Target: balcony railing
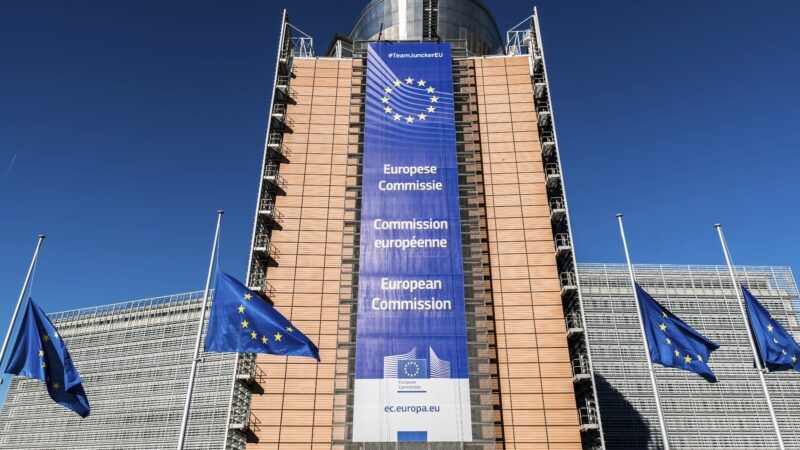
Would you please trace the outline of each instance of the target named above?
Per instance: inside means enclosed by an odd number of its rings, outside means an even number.
[[[560,183],[561,177],[560,170],[558,165],[554,163],[550,163],[545,166],[545,173],[548,186],[552,187]]]
[[[552,122],[552,115],[549,107],[543,106],[538,108],[537,109],[537,113],[539,126],[544,127],[550,125]]]
[[[293,120],[288,116],[288,109],[286,104],[279,103],[273,106],[272,117],[285,127],[291,128],[293,124]]]
[[[551,157],[554,153],[556,145],[554,132],[549,131],[543,131],[540,135],[542,151],[543,155],[547,158]]]
[[[284,142],[283,143],[282,134],[277,132],[272,132],[269,136],[267,140],[267,147],[271,150],[277,154],[288,158],[291,154]]]
[[[273,186],[285,191],[287,184],[284,178],[280,176],[279,171],[279,165],[275,163],[270,163],[265,166],[264,173],[264,180],[268,182]]]
[[[550,207],[551,219],[556,222],[563,218],[566,213],[566,206],[563,197],[552,197],[549,202]]]
[[[561,291],[562,295],[569,294],[573,293],[577,291],[577,278],[574,272],[562,272],[560,275],[560,281]]]
[[[585,355],[581,355],[581,356],[572,360],[573,380],[576,383],[587,380],[591,378],[591,374],[588,359]]]
[[[566,314],[565,319],[567,330],[568,337],[574,336],[579,334],[583,332],[583,328],[579,313],[574,312],[570,312]]]
[[[567,233],[558,233],[555,237],[555,242],[556,252],[560,255],[564,253],[572,250],[572,247],[570,235]]]
[[[582,431],[594,430],[599,429],[599,422],[597,410],[594,406],[588,405],[583,407],[579,408],[579,413],[580,427]]]

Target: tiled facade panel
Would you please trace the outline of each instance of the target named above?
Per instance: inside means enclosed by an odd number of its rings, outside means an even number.
[[[298,58],[294,60],[294,78],[291,83],[295,104],[289,105],[288,115],[292,120],[293,133],[285,135],[284,141],[291,153],[279,170],[286,183],[285,195],[276,197],[276,208],[283,216],[281,227],[273,232],[272,242],[278,250],[277,267],[269,267],[266,277],[274,289],[273,299],[276,307],[319,346],[322,362],[318,364],[307,358],[290,358],[268,355],[258,356],[259,365],[266,373],[263,395],[253,395],[251,410],[260,421],[259,444],[248,444],[248,449],[330,449],[333,406],[333,383],[339,295],[345,180],[351,75],[351,61]]]
[[[501,434],[507,449],[581,449],[581,443],[554,246],[528,61],[527,57],[476,59],[477,98],[482,156],[492,303],[495,323],[501,417]]]

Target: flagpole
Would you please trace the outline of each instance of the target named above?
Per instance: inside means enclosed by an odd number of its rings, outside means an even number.
[[[641,306],[635,282],[635,278],[628,247],[622,219],[623,214],[617,214],[621,237],[623,242],[630,279],[634,297],[636,304],[636,309],[645,351],[648,370],[653,392],[662,438],[663,446],[664,450],[670,450],[665,421],[663,413],[654,370],[651,358],[650,350],[642,316]]]
[[[0,364],[2,364],[10,339],[11,334],[15,324],[17,316],[26,293],[27,292],[34,268],[37,261],[39,252],[44,239],[45,239],[45,235],[39,235],[36,247],[21,291],[12,316],[11,321],[1,348],[0,349]],[[3,383],[2,375],[0,375],[0,384]]]
[[[754,340],[751,325],[741,295],[740,286],[736,280],[728,247],[723,233],[721,223],[714,226],[717,230],[725,257],[727,266],[733,285],[737,300],[747,331],[749,341],[762,388],[764,393],[768,408],[777,439],[780,450],[784,450],[785,448],[782,436],[772,402],[764,376],[765,369],[763,365]]]
[[[178,450],[183,450],[188,422],[190,408],[194,382],[198,362],[205,315],[209,298],[209,294],[215,259],[218,247],[221,223],[224,212],[219,209],[217,220],[215,235],[213,243],[204,295],[197,332],[186,398],[184,406],[178,445]]]

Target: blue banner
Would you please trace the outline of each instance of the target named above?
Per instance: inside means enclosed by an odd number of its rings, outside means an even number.
[[[451,51],[449,43],[370,43],[367,66],[367,90],[363,164],[354,415],[354,442],[401,442],[417,441],[440,442],[471,441],[471,426],[464,291]]]

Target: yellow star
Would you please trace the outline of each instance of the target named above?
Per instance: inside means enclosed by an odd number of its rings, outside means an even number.
[[[412,116],[408,116],[406,119],[407,124],[408,123],[412,123],[414,122],[414,118]]]
[[[41,364],[42,369],[43,368],[46,368],[46,363],[43,361]]]
[[[279,332],[274,335],[276,341],[281,341],[282,336]]]
[[[257,334],[254,330],[252,333],[251,331],[251,337],[253,340],[257,339]]]
[[[241,314],[243,314],[245,310],[245,309],[244,305],[240,305],[238,308],[238,312]]]
[[[426,120],[427,116],[423,113],[420,113],[418,116],[420,120]]]
[[[671,340],[672,339],[668,338],[667,337],[666,342],[668,345],[671,345]]]
[[[250,293],[248,293],[244,295],[244,299],[247,300],[251,300],[252,296]]]
[[[795,356],[792,357],[792,362],[795,363],[797,362],[798,358]]]
[[[45,352],[42,350],[39,351],[39,356],[42,357],[45,355]]]
[[[389,102],[390,99],[387,97],[383,97],[381,101],[385,104]]]
[[[680,352],[678,350],[674,350],[676,351],[674,352],[676,357],[680,356]]]
[[[42,338],[42,340],[46,343],[50,342],[50,336],[48,335],[44,335]]]
[[[385,88],[385,92],[388,93],[390,93],[394,90],[390,87],[386,87],[388,88]]]
[[[687,356],[684,359],[684,360],[686,363],[690,363],[692,359],[689,355],[685,355]]]
[[[784,350],[782,350],[782,353],[783,355],[787,355],[787,352]]]
[[[290,326],[286,328],[287,331],[291,333],[292,332],[294,331],[292,327]]]
[[[434,96],[430,98],[430,101],[433,103],[438,103],[439,98],[436,96]]]
[[[59,334],[57,331],[53,333],[53,338],[57,340],[58,339],[60,338]]]
[[[402,84],[401,81],[397,80],[393,82],[393,83],[395,87],[398,87]]]
[[[410,77],[405,80],[407,84],[413,84],[414,80],[414,79]]]
[[[427,90],[427,92],[432,94],[433,93],[435,92],[435,88],[433,87],[428,87]]]
[[[247,328],[249,324],[249,322],[245,320],[241,322],[242,328]]]
[[[780,342],[776,339],[773,339],[773,341],[776,345],[777,344]]]
[[[429,106],[427,110],[430,113],[432,113],[436,111],[436,108],[432,106]]]
[[[387,106],[385,109],[386,114],[387,113],[391,113],[393,109],[391,107]]]
[[[264,345],[265,344],[269,341],[268,340],[266,336],[262,336],[261,341]]]
[[[61,387],[60,383],[56,382],[52,384],[52,388],[56,390],[60,389]]]
[[[701,362],[703,361],[703,359],[701,355],[697,355],[697,359]]]
[[[662,317],[667,318],[668,318],[668,314],[667,316],[666,312],[662,311]]]
[[[767,327],[768,331],[771,332],[775,329],[774,328],[770,323]]]
[[[403,117],[399,114],[395,114],[393,117],[393,119],[396,121],[398,121]]]
[[[660,324],[659,327],[660,327],[661,331],[665,331],[667,327],[664,323]]]
[[[418,83],[419,86],[422,87],[426,85],[426,82],[423,80],[419,80]]]

